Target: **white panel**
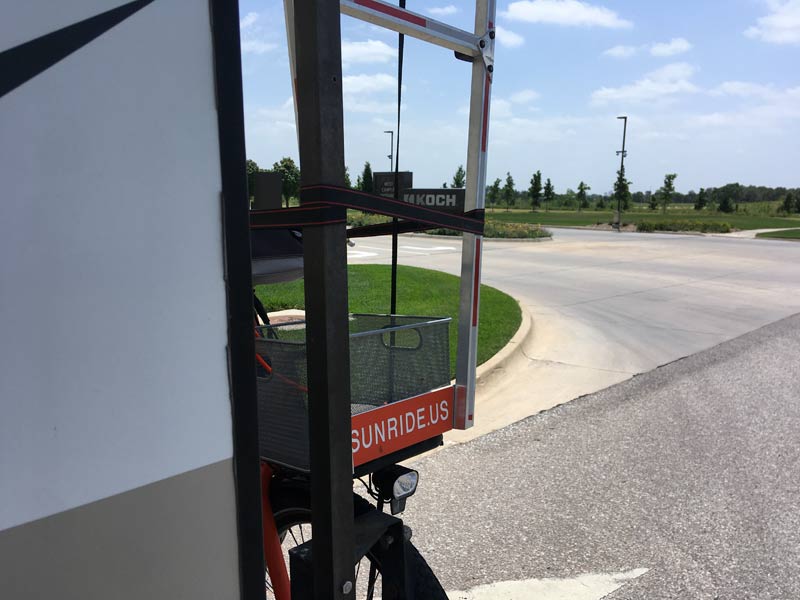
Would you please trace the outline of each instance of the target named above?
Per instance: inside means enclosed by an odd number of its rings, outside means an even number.
[[[0,14],[0,52],[72,24],[125,4],[131,0],[52,0],[48,1],[36,0],[4,0]]]
[[[219,158],[208,3],[191,0],[158,0],[0,100],[0,404],[0,530],[232,456],[232,433],[226,354],[227,333],[222,251]],[[0,23],[13,22],[18,10],[28,15],[35,5],[40,13],[69,3],[81,19],[92,14],[74,6],[103,10],[95,0],[4,2]]]

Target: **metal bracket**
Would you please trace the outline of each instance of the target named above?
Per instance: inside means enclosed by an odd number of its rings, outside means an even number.
[[[478,41],[478,49],[482,57],[485,67],[491,78],[494,69],[494,65],[495,29],[489,29]]]
[[[382,597],[386,600],[407,600],[407,593],[405,575],[405,548],[406,538],[402,520],[373,509],[355,519],[354,529],[355,537],[355,548],[354,563],[358,563],[368,553],[381,564],[381,575]],[[313,539],[289,550],[292,599],[297,600],[310,600],[316,597],[325,597],[324,593],[314,594],[312,573],[313,561]],[[349,594],[353,589],[355,581],[342,582],[342,593]]]

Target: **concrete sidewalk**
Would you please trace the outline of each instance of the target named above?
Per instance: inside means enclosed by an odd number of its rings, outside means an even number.
[[[570,343],[563,338],[570,333],[549,319],[534,320],[530,312],[522,305],[522,323],[516,335],[495,357],[478,367],[478,387],[476,397],[476,425],[469,430],[448,432],[445,436],[445,444],[464,443],[545,410],[587,394],[601,390],[632,377],[635,373],[631,371],[617,371],[550,360],[542,357],[562,344]],[[579,332],[573,331],[571,335],[580,336]]]

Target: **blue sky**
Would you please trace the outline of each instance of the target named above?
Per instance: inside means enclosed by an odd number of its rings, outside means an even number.
[[[598,193],[612,190],[623,128],[616,115],[629,115],[626,169],[634,191],[659,188],[666,172],[677,172],[676,189],[685,191],[737,181],[744,184],[800,187],[800,0],[638,1],[521,0],[498,2],[498,32],[489,148],[488,181],[511,172],[518,190],[527,188],[532,173],[539,168],[560,193],[584,180]],[[400,169],[413,171],[415,187],[436,187],[449,180],[459,164],[465,164],[470,65],[455,60],[451,52],[406,37]],[[246,125],[248,156],[266,168],[285,154],[298,160],[282,2],[272,0],[240,0]],[[396,108],[397,35],[343,15],[342,20],[346,158],[353,180],[368,159],[376,170],[388,170],[389,136],[382,131],[395,128]],[[409,9],[471,31],[475,5],[459,0],[406,0]]]

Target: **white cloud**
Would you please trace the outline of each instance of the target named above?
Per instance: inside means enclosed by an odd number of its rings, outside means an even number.
[[[490,112],[492,119],[509,119],[513,116],[510,102],[499,98],[492,101]]]
[[[369,40],[360,42],[342,41],[342,63],[347,64],[386,63],[394,59],[397,55],[397,49],[390,46],[383,41],[375,40]]]
[[[343,102],[344,110],[350,113],[385,114],[396,114],[397,106],[394,94],[397,88],[397,78],[384,72],[370,75],[364,74],[343,76]]]
[[[745,98],[760,98],[767,99],[776,97],[778,93],[774,86],[770,84],[766,85],[757,83],[740,81],[726,81],[709,92],[716,96],[731,96]]]
[[[262,122],[267,122],[289,124],[293,127],[295,118],[293,98],[290,96],[279,106],[259,108],[254,115]]]
[[[395,91],[397,88],[397,80],[394,76],[383,73],[369,75],[364,74],[356,75],[348,75],[343,77],[343,94],[366,94],[385,91]]]
[[[647,74],[641,79],[631,84],[615,88],[605,87],[599,89],[592,93],[592,102],[596,104],[608,104],[612,102],[644,102],[663,101],[677,94],[698,92],[698,88],[689,80],[697,70],[692,66],[686,63],[672,63]]]
[[[662,43],[654,43],[650,48],[650,54],[654,56],[667,57],[676,55],[687,52],[692,48],[692,44],[684,38],[674,38],[668,42]]]
[[[426,12],[433,15],[438,16],[446,16],[456,14],[460,10],[455,6],[451,4],[441,7],[434,7],[427,10]]]
[[[536,23],[553,24],[567,26],[597,27],[614,28],[632,28],[633,23],[618,16],[616,12],[602,6],[597,6],[578,0],[518,0],[510,4],[507,11],[502,15],[512,20]]]
[[[344,110],[348,112],[355,113],[384,114],[396,114],[397,108],[396,102],[392,101],[384,101],[366,100],[359,98],[348,98],[344,98]]]
[[[748,28],[744,33],[748,37],[775,44],[800,44],[800,0],[767,0],[770,11],[766,16],[757,19],[757,24]]]
[[[255,12],[250,12],[240,19],[241,48],[242,54],[254,54],[259,55],[264,54],[273,50],[278,47],[276,43],[266,41],[261,37],[262,29],[260,25],[256,25],[261,15]]]
[[[634,46],[618,45],[613,47],[609,48],[603,52],[603,55],[612,57],[617,58],[628,58],[634,56],[639,50]]]
[[[274,43],[256,39],[243,39],[241,43],[241,49],[243,53],[247,53],[260,55],[275,49],[278,46]]]
[[[249,28],[257,21],[259,17],[258,13],[254,12],[251,12],[246,15],[240,21],[240,30],[244,30]]]
[[[497,42],[506,47],[514,48],[522,46],[524,43],[524,37],[501,26],[497,24],[496,29],[496,38]]]
[[[510,96],[510,100],[512,103],[525,104],[529,103],[539,98],[540,94],[533,90],[529,89],[525,89],[515,93]]]

